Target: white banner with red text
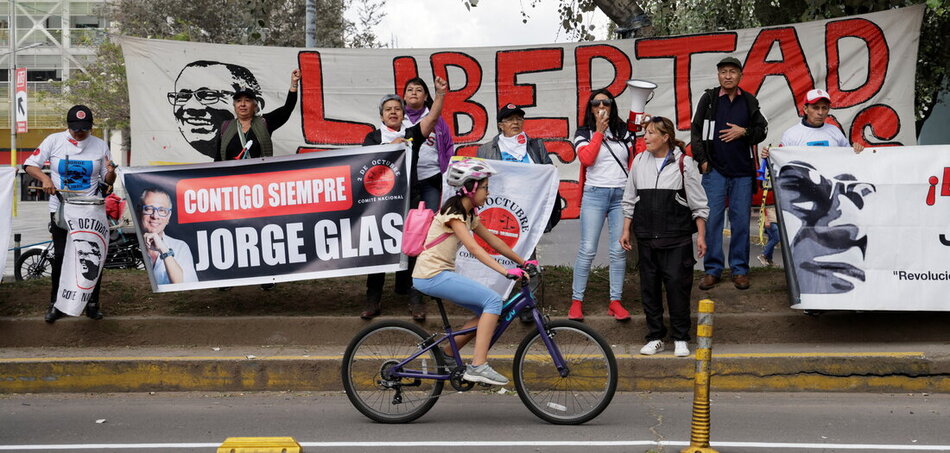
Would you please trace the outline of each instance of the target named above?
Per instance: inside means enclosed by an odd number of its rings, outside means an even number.
[[[449,86],[443,111],[461,155],[474,155],[476,147],[497,135],[495,116],[500,107],[512,102],[526,110],[525,132],[544,141],[559,168],[562,195],[567,201],[563,218],[577,218],[582,190],[577,186],[579,165],[571,140],[593,89],[606,88],[617,97],[620,116],[625,120],[631,97],[625,81],[644,78],[659,85],[646,113],[673,118],[680,138],[688,140],[692,113],[704,90],[718,86],[716,63],[726,56],[736,56],[745,66],[740,88],[756,95],[771,126],[765,144],[778,144],[783,131],[800,121],[802,99],[811,88],[824,88],[833,99],[831,119],[851,141],[872,145],[915,145],[914,82],[923,5],[857,16],[771,27],[654,38],[524,46],[433,49],[319,49],[240,46],[130,38],[122,39],[131,101],[132,165],[208,162],[222,122],[233,117],[231,95],[235,90],[249,88],[261,94],[263,113],[285,104],[293,68],[302,70],[298,103],[288,122],[273,133],[275,155],[295,154],[301,151],[359,145],[379,122],[378,100],[387,93],[402,93],[405,82],[418,75],[428,82],[431,92],[434,75],[447,79]]]
[[[781,236],[782,249],[792,307],[808,310],[950,311],[950,189],[950,145],[870,148],[857,155],[849,148],[801,147],[772,148],[770,158]]]
[[[308,154],[205,164],[124,168],[119,170],[133,210],[133,218],[153,290],[159,292],[259,284],[405,270],[408,262],[400,250],[403,220],[409,205],[409,158],[403,145],[381,145]]]
[[[479,220],[484,227],[525,259],[529,258],[540,240],[545,226],[555,203],[558,185],[557,171],[553,166],[491,160],[490,165],[499,172],[490,178],[489,195],[484,206],[478,210]],[[505,297],[515,283],[482,263],[462,245],[456,255],[456,272],[479,282]],[[506,268],[515,268],[517,264],[500,254],[476,235],[475,241]],[[455,188],[443,183],[443,199],[455,194]]]

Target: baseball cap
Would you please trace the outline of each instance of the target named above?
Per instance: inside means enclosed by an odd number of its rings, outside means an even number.
[[[498,113],[497,117],[497,121],[500,122],[506,118],[513,115],[517,114],[525,117],[525,111],[519,107],[511,103],[509,103],[501,108]]]
[[[805,105],[813,104],[819,100],[824,99],[830,103],[832,102],[829,94],[825,90],[817,89],[812,90],[808,91],[805,97],[805,101],[802,103]]]
[[[725,57],[717,63],[717,69],[727,65],[731,65],[735,66],[741,70],[742,66],[741,62],[735,57]]]
[[[68,110],[66,122],[71,129],[90,129],[93,124],[93,115],[90,109],[84,105],[75,105]]]
[[[245,88],[237,91],[233,94],[232,99],[237,100],[243,97],[249,98],[253,100],[257,100],[258,93],[250,88]]]

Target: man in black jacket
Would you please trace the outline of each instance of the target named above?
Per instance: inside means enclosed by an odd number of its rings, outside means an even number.
[[[733,284],[739,289],[748,289],[750,285],[747,275],[749,268],[750,223],[751,203],[756,171],[755,145],[763,141],[767,134],[767,119],[760,113],[758,100],[751,94],[740,89],[738,85],[742,77],[741,61],[733,57],[726,57],[717,64],[720,86],[705,91],[699,102],[691,126],[692,153],[703,175],[702,183],[707,195],[710,209],[706,233],[707,253],[704,260],[705,274],[699,285],[700,290],[712,289],[720,280],[725,266],[722,234],[727,201],[731,228],[729,263]]]

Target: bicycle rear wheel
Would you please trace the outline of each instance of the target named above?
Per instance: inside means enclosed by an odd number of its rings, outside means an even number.
[[[618,375],[616,360],[609,345],[596,331],[585,325],[574,321],[560,320],[548,323],[547,332],[557,346],[570,372],[565,378],[560,375],[547,348],[538,332],[529,333],[519,346],[515,354],[513,367],[515,384],[522,402],[538,417],[552,424],[582,424],[598,416],[609,404],[616,390]]]
[[[397,364],[419,351],[421,345],[429,335],[420,327],[401,321],[386,321],[369,326],[357,334],[346,349],[341,369],[344,388],[351,403],[363,414],[373,420],[384,423],[406,423],[421,417],[435,404],[444,386],[444,381],[432,379],[393,378],[389,375]],[[436,374],[443,365],[443,358],[433,348],[403,366],[400,370]]]

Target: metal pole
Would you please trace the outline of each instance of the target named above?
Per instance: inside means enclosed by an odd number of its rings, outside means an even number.
[[[16,80],[16,26],[15,0],[9,0],[9,33],[10,55],[10,70],[8,79],[9,89],[10,111],[10,136],[11,166],[16,168],[18,164],[16,138],[17,138],[16,127]],[[12,215],[17,217],[17,202],[18,184],[14,184],[12,207]]]
[[[306,47],[316,47],[316,0],[306,0],[306,14],[305,18],[306,22]]]
[[[697,326],[697,337],[696,366],[694,378],[694,395],[690,442],[690,446],[681,450],[681,453],[718,453],[710,447],[710,405],[709,401],[711,352],[713,325],[712,315],[714,311],[714,301],[707,299],[699,301],[699,312]]]

